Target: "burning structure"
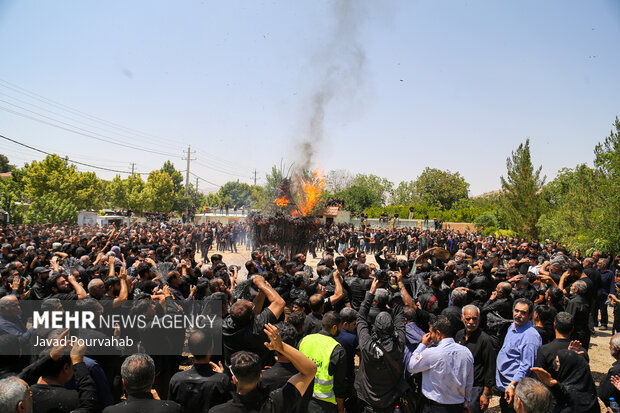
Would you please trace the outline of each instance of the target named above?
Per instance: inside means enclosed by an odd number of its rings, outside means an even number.
[[[275,191],[275,199],[267,205],[261,213],[253,213],[248,216],[248,222],[251,227],[254,244],[259,246],[268,245],[277,246],[281,252],[290,257],[298,253],[305,253],[307,249],[313,233],[318,227],[319,223],[314,214],[325,186],[325,182],[322,171],[318,169],[311,173],[293,180],[289,177],[283,177]]]

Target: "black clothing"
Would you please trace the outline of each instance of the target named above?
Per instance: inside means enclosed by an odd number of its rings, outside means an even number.
[[[447,307],[441,311],[441,315],[447,317],[451,325],[454,333],[462,329],[463,329],[463,323],[461,318],[462,314],[462,308],[452,305]]]
[[[598,390],[598,395],[605,405],[605,406],[609,406],[609,401],[610,397],[614,397],[616,401],[620,400],[620,391],[615,388],[611,383],[611,377],[620,375],[620,360],[616,360],[612,365],[604,379],[600,383]]]
[[[242,326],[236,326],[231,317],[229,316],[225,318],[222,329],[225,361],[230,365],[230,358],[235,352],[243,350],[252,352],[258,355],[264,362],[269,355],[269,351],[264,345],[268,340],[264,332],[265,325],[269,323],[274,324],[278,321],[269,308],[265,308],[261,313],[253,318],[248,325]]]
[[[574,328],[571,338],[574,340],[579,340],[586,351],[588,349],[590,341],[590,331],[589,327],[590,309],[589,303],[585,297],[577,295],[570,299],[565,311],[573,316]]]
[[[260,381],[262,388],[266,393],[270,393],[275,390],[283,388],[292,376],[298,373],[298,371],[291,362],[285,363],[277,362],[269,369],[264,370]],[[313,385],[311,384],[303,395],[301,400],[294,411],[301,413],[306,413],[308,409],[308,405],[313,393]]]
[[[474,376],[473,387],[482,386],[491,387],[495,385],[496,355],[491,338],[484,332],[478,327],[467,340],[464,328],[455,335],[454,341],[459,344],[463,345],[469,349],[474,358]]]
[[[500,316],[507,319],[512,319],[513,316],[512,311],[512,306],[513,304],[511,299],[507,297],[501,297],[491,301],[487,301],[483,306],[481,310],[482,315],[487,313],[497,311]]]
[[[370,324],[368,320],[368,314],[375,295],[368,292],[360,308],[357,321],[357,329],[361,358],[358,372],[355,382],[355,389],[360,400],[374,407],[381,408],[391,406],[400,394],[400,386],[403,376],[404,365],[403,360],[406,341],[405,334],[405,322],[401,298],[396,296],[392,303],[393,316],[389,317],[384,311],[376,317],[375,323]],[[391,357],[391,362],[387,360]]]
[[[31,293],[29,298],[32,300],[42,300],[48,297],[51,293],[47,287],[37,281],[36,280],[31,289]]]
[[[351,291],[351,296],[350,303],[352,308],[358,311],[367,291],[369,290],[372,283],[372,278],[366,278],[354,277],[348,283],[350,287]]]
[[[194,364],[189,370],[177,372],[170,380],[168,398],[180,404],[183,412],[191,413],[196,412],[207,412],[212,407],[225,402],[230,399],[230,395],[231,381],[227,375],[220,373],[215,373],[209,364]]]
[[[557,378],[557,373],[555,369],[555,359],[560,351],[568,349],[571,339],[557,338],[556,339],[545,345],[539,348],[534,366],[539,367],[544,369],[552,375],[552,377]]]
[[[222,405],[216,406],[209,410],[210,413],[247,413],[290,412],[295,408],[301,398],[299,391],[292,384],[288,383],[282,388],[273,391],[269,393],[263,390],[260,385],[249,393],[242,395],[234,392],[233,399]]]
[[[182,411],[180,405],[173,401],[167,400],[154,400],[152,393],[136,393],[128,396],[127,399],[115,405],[107,407],[103,411],[103,413],[179,413]]]
[[[73,367],[77,390],[70,390],[60,386],[54,385],[34,384],[30,386],[33,396],[33,412],[42,413],[48,412],[53,413],[70,412],[74,411],[85,412],[95,412],[97,408],[98,404],[96,385],[92,379],[85,364],[83,362],[73,365]]]
[[[576,412],[591,413],[599,413],[600,411],[594,381],[588,363],[584,357],[573,351],[565,350],[561,350],[558,354],[560,366],[557,376],[558,384],[551,388],[551,390],[557,402],[555,411],[563,413],[572,413]]]
[[[306,317],[304,321],[304,328],[303,335],[306,336],[312,334],[319,333],[322,329],[322,316],[314,313],[309,313]]]

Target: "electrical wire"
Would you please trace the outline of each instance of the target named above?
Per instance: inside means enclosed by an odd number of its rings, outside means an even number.
[[[71,117],[48,109],[42,106],[37,105],[32,103],[15,97],[2,92],[0,94],[18,102],[28,105],[52,114],[58,116],[65,118],[77,123],[106,132],[119,135],[120,136],[134,140],[142,139],[146,143],[153,143],[148,138],[138,137],[134,135],[130,135],[109,130]],[[4,100],[0,100],[0,101],[13,106],[26,110],[29,110],[12,103]],[[166,146],[168,146],[169,150],[178,150],[178,147],[173,146],[172,144],[166,143]],[[91,133],[97,133],[92,131],[91,131]]]
[[[142,135],[151,139],[159,140],[164,143],[168,143],[169,139],[161,137],[124,126],[87,113],[47,98],[35,92],[30,91],[17,85],[0,78],[0,86],[7,88],[27,96],[31,98],[66,111],[89,119],[101,123],[106,124],[117,129],[125,130],[134,133]]]
[[[66,158],[67,161],[71,163],[88,167],[112,172],[128,174],[132,174],[131,171],[126,171],[108,168],[93,165],[82,162],[77,161]],[[41,153],[48,155],[55,155],[53,154],[23,143],[0,134],[0,138],[1,138],[16,144]],[[149,175],[146,173],[133,173],[136,174],[144,174]]]

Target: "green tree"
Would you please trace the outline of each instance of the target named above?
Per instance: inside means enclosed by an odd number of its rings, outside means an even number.
[[[25,221],[29,224],[41,224],[48,223],[55,224],[65,222],[73,224],[77,221],[78,209],[69,199],[61,197],[53,193],[46,193],[36,199],[26,213]]]
[[[450,209],[454,203],[462,199],[468,198],[469,189],[469,185],[465,180],[458,172],[454,173],[433,168],[427,167],[415,181],[415,186],[418,196],[427,204],[443,209]]]
[[[477,217],[473,222],[476,228],[476,229],[480,230],[486,228],[499,228],[499,223],[497,217],[491,212],[484,212]]]
[[[129,175],[123,182],[125,190],[126,197],[126,201],[123,207],[132,211],[139,214],[143,212],[145,207],[145,201],[143,193],[145,189],[146,184],[142,179],[140,175]]]
[[[615,130],[612,130],[610,134],[603,142],[598,144],[595,149],[595,165],[598,171],[602,174],[603,178],[600,190],[596,193],[602,199],[602,206],[598,212],[598,224],[594,229],[595,243],[594,247],[609,252],[616,251],[620,251],[620,121],[617,116],[614,123]]]
[[[265,175],[266,182],[264,187],[266,195],[268,199],[274,199],[276,194],[276,190],[278,186],[284,177],[284,171],[282,165],[279,169],[274,165],[269,173]]]
[[[174,192],[178,194],[182,191],[184,191],[184,187],[183,182],[184,179],[182,173],[176,169],[173,163],[169,160],[167,160],[159,171],[168,173],[168,174],[171,179],[173,183]]]
[[[341,192],[335,194],[336,197],[345,199],[345,208],[354,213],[358,213],[363,211],[368,208],[381,206],[382,201],[380,195],[366,186],[354,185]]]
[[[542,192],[542,197],[549,204],[546,212],[540,216],[537,225],[542,237],[560,241],[566,244],[572,249],[580,249],[584,251],[593,246],[594,235],[593,230],[598,224],[598,212],[603,206],[603,199],[599,194],[603,180],[601,174],[595,170],[583,164],[573,169],[565,168],[561,170],[556,178],[545,186]]]
[[[266,190],[262,186],[254,185],[251,188],[251,198],[250,196],[251,202],[250,207],[257,209],[264,209],[268,201]]]
[[[0,155],[0,173],[3,173],[10,172],[15,169],[16,169],[15,166],[10,164],[8,159],[5,155],[1,154]]]
[[[0,180],[0,208],[8,212],[12,223],[23,223],[23,217],[24,207],[22,204],[24,201],[24,169],[15,169],[11,172],[11,176],[3,180]]]
[[[241,183],[237,181],[230,181],[223,185],[218,192],[219,197],[220,197],[225,205],[232,207],[249,206],[251,203],[252,189],[250,185],[245,183]]]
[[[502,188],[501,205],[502,212],[510,228],[516,231],[519,235],[534,239],[538,238],[538,230],[536,225],[544,209],[544,204],[540,192],[546,178],[541,176],[541,167],[535,170],[531,160],[529,137],[525,143],[520,144],[516,151],[513,151],[511,157],[507,158],[507,178],[501,177]]]
[[[218,193],[209,193],[204,197],[202,206],[212,207],[219,206],[222,202],[221,198],[219,197]]]
[[[167,172],[153,171],[149,175],[143,193],[144,198],[143,199],[145,209],[151,212],[171,212],[177,195],[174,192],[174,184]]]
[[[123,208],[126,202],[127,196],[125,184],[120,175],[116,175],[106,186],[106,195],[108,207],[109,206],[113,208],[118,207]]]
[[[414,203],[418,203],[421,201],[419,197],[416,189],[416,185],[415,181],[402,181],[396,188],[392,190],[391,197],[391,203],[394,205],[409,205]]]
[[[363,194],[357,190],[353,190],[353,192],[347,192],[350,188],[359,187],[364,188],[364,193],[372,193],[371,199],[373,200],[373,205],[377,204],[381,206],[386,205],[388,197],[392,191],[394,184],[390,181],[388,179],[371,174],[359,174],[354,177],[353,185],[343,192],[351,194],[352,193]],[[347,210],[349,204],[347,201]],[[362,198],[366,198],[365,194]]]
[[[24,176],[24,194],[26,199],[33,202],[47,194],[54,193],[59,199],[68,200],[79,210],[84,209],[100,209],[103,205],[102,199],[103,185],[94,172],[79,173],[74,165],[69,165],[66,159],[62,159],[57,155],[49,155],[41,162],[34,161],[25,167]]]

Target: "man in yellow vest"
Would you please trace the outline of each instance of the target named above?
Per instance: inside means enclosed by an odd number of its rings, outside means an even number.
[[[344,349],[334,338],[339,335],[341,327],[341,319],[337,313],[330,311],[323,316],[322,323],[322,330],[318,333],[305,336],[299,346],[300,351],[313,361],[318,366],[314,382],[313,396],[308,408],[308,413],[330,412],[344,413],[344,399],[346,395],[346,353]]]

